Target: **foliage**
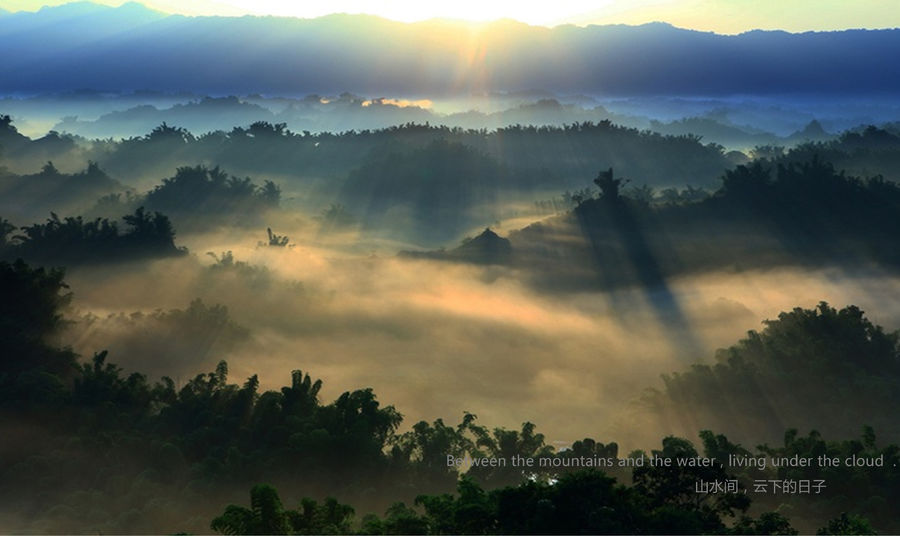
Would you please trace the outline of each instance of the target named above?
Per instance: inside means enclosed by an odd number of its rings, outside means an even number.
[[[710,509],[704,510],[675,500],[646,495],[639,486],[629,487],[598,471],[587,470],[567,474],[553,482],[524,481],[514,485],[487,491],[466,475],[458,481],[457,494],[423,495],[416,498],[415,505],[423,509],[423,513],[402,503],[396,503],[387,509],[383,518],[371,514],[363,517],[361,533],[366,534],[655,534],[661,533],[674,534],[797,534],[786,518],[775,512],[766,512],[755,518],[745,515],[731,526],[726,526],[720,516],[733,514],[727,509],[717,512]],[[213,529],[226,534],[251,534],[255,532],[228,532],[233,527],[253,527],[243,519],[253,519],[251,511],[231,505],[211,524]],[[240,522],[226,523],[236,517]]]
[[[80,171],[73,173],[62,173],[52,161],[45,162],[38,173],[21,175],[0,172],[0,193],[4,198],[14,202],[4,203],[3,210],[10,217],[16,220],[30,219],[35,214],[44,214],[51,211],[66,213],[78,213],[99,197],[116,195],[115,192],[121,192],[125,187],[106,173],[96,161],[88,160],[87,165]]]
[[[686,188],[679,190],[675,188],[666,188],[661,190],[656,200],[661,203],[679,204],[694,203],[702,201],[711,195],[706,189],[688,185]]]
[[[457,426],[420,422],[406,433],[397,434],[403,417],[391,406],[382,407],[370,388],[347,391],[328,404],[319,401],[323,383],[296,369],[288,387],[262,392],[256,374],[241,384],[229,383],[226,362],[181,384],[165,377],[152,384],[138,371],[127,375],[102,352],[76,367],[71,352],[50,349],[45,338],[59,328],[66,301],[61,272],[30,268],[21,262],[0,264],[2,291],[14,300],[1,302],[0,321],[3,367],[2,412],[39,425],[44,440],[31,442],[27,452],[10,448],[0,478],[14,484],[0,493],[7,506],[40,518],[45,531],[86,530],[159,532],[161,511],[173,527],[193,526],[190,519],[209,514],[213,529],[225,533],[347,533],[355,530],[351,508],[330,498],[320,504],[305,498],[296,510],[286,510],[274,488],[286,489],[289,497],[333,496],[387,509],[384,517],[364,516],[363,530],[381,533],[701,533],[793,532],[785,517],[774,512],[750,518],[747,495],[697,495],[692,488],[695,480],[732,477],[720,467],[634,467],[630,487],[599,471],[550,470],[529,472],[505,467],[470,469],[463,478],[446,464],[446,454],[472,458],[617,456],[619,446],[583,439],[564,452],[553,452],[532,424],[525,422],[520,430],[489,429],[476,424],[474,415],[467,414]],[[865,516],[891,529],[889,498],[899,489],[898,446],[877,447],[873,430],[867,430],[860,441],[826,442],[816,433],[804,439],[789,431],[783,447],[759,447],[767,455],[885,456],[884,471],[864,473],[841,468],[826,477],[838,493],[828,498],[799,498],[795,507],[817,519],[828,519],[842,511]],[[793,348],[818,347],[816,341],[804,342],[802,334],[812,326],[819,339],[832,330],[846,340],[844,350],[859,353],[862,367],[873,366],[895,339],[868,323],[854,308],[834,312],[823,305],[818,311],[794,311],[771,323],[760,337],[778,349],[778,359],[790,368]],[[706,458],[748,452],[723,436],[701,433]],[[699,453],[688,440],[668,436],[654,457],[693,457]],[[250,508],[235,506],[231,492],[249,482],[270,482],[252,489]],[[395,501],[419,495],[412,507]],[[772,476],[799,477],[781,470]]]
[[[166,212],[185,224],[191,226],[234,220],[239,215],[247,220],[231,221],[240,224],[258,224],[258,218],[268,209],[277,208],[280,201],[281,191],[277,185],[268,180],[260,187],[253,183],[250,177],[239,178],[228,174],[217,166],[211,169],[202,165],[190,167],[186,166],[177,168],[175,176],[166,179],[147,194],[144,203],[152,209]]]
[[[609,171],[600,171],[594,181],[594,183],[601,189],[601,198],[611,202],[617,200],[619,196],[619,189],[630,181],[622,178],[616,179],[613,178],[613,168],[609,168]]]
[[[97,142],[88,156],[105,149],[104,163],[116,176],[131,177],[145,176],[187,162],[213,162],[246,173],[268,173],[281,175],[343,177],[374,162],[371,153],[385,154],[385,148],[405,153],[427,147],[434,142],[460,144],[488,156],[511,171],[510,177],[523,189],[535,186],[564,188],[576,185],[571,180],[605,163],[655,184],[675,184],[696,181],[711,182],[728,164],[720,146],[702,144],[698,138],[687,136],[666,136],[600,121],[575,123],[563,126],[514,125],[490,131],[411,123],[375,130],[351,130],[344,132],[292,132],[282,124],[258,122],[249,126],[197,136],[172,126],[159,127],[151,134],[104,146]],[[552,161],[559,163],[551,169],[548,163]]]
[[[870,423],[896,437],[900,433],[893,418],[889,418],[880,409],[898,404],[897,393],[900,382],[900,334],[887,332],[867,319],[859,308],[851,306],[838,310],[823,302],[814,309],[797,308],[766,322],[762,332],[751,331],[746,338],[729,348],[717,352],[715,365],[695,364],[687,371],[664,376],[665,389],[649,399],[661,412],[675,418],[673,411],[703,416],[710,425],[722,428],[738,417],[746,428],[760,434],[778,433],[777,427],[783,423],[814,424],[834,434],[858,427],[860,414],[866,415]],[[729,399],[729,405],[720,404],[723,399]],[[813,380],[797,382],[798,377]]]
[[[129,370],[138,370],[152,374],[169,374],[174,370],[182,370],[208,366],[250,340],[249,331],[232,320],[227,307],[215,304],[209,306],[200,299],[193,299],[187,307],[147,312],[118,313],[101,316],[89,313],[69,317],[73,320],[67,331],[68,338],[78,339],[80,347],[89,349],[104,348],[117,357],[117,364]],[[250,267],[251,277],[263,282],[264,274],[258,274]]]
[[[278,235],[272,232],[271,228],[267,228],[267,233],[268,241],[265,245],[272,247],[286,247],[289,242],[289,237],[282,235]]]
[[[873,535],[877,533],[865,518],[857,515],[848,515],[845,511],[840,517],[830,520],[826,526],[817,530],[816,534],[821,535]]]
[[[130,228],[122,234],[116,222],[103,218],[85,221],[81,216],[61,219],[53,212],[46,223],[22,227],[22,234],[13,236],[13,242],[0,251],[6,257],[20,256],[30,260],[70,264],[100,262],[147,257],[183,256],[185,250],[177,248],[174,243],[175,232],[169,219],[159,212],[148,213],[142,206],[133,212],[122,217],[124,223]]]
[[[722,516],[733,517],[736,512],[745,512],[751,503],[746,494],[738,493],[707,494],[697,492],[695,486],[698,481],[714,482],[727,480],[729,476],[722,465],[717,464],[707,467],[678,467],[677,459],[693,459],[698,457],[698,453],[691,442],[681,438],[667,437],[662,440],[662,450],[653,450],[652,458],[671,460],[671,466],[651,466],[647,465],[636,467],[633,472],[634,489],[648,500],[651,508],[660,509],[669,515],[670,509],[693,513],[690,523],[695,524],[697,533],[722,532],[725,526],[722,522]],[[713,453],[707,452],[707,457]]]
[[[0,254],[2,254],[6,248],[12,245],[11,238],[10,234],[18,228],[7,220],[3,218],[0,218]]]
[[[67,306],[71,298],[63,281],[63,270],[32,268],[19,259],[12,263],[0,261],[0,318],[0,405],[28,402],[41,404],[55,402],[65,396],[64,382],[72,376],[75,357],[70,350],[53,348],[46,341],[63,326],[62,309]]]
[[[223,534],[346,534],[350,533],[350,521],[354,512],[353,508],[339,503],[334,498],[327,498],[322,506],[312,499],[304,498],[297,510],[285,510],[276,490],[269,485],[258,484],[251,491],[251,509],[229,504],[223,514],[210,523],[210,529]]]
[[[785,431],[783,443],[780,447],[760,446],[758,451],[772,457],[791,457],[796,456],[814,458],[821,456],[838,459],[839,463],[833,467],[782,467],[777,470],[777,479],[825,479],[829,494],[816,496],[801,507],[808,517],[815,519],[826,519],[838,512],[842,512],[840,519],[832,520],[827,527],[828,531],[873,531],[866,518],[893,533],[900,528],[891,502],[900,487],[900,449],[895,443],[879,448],[873,428],[864,425],[861,436],[857,439],[838,441],[827,441],[816,431],[812,431],[805,437],[798,434],[796,429]],[[845,463],[851,458],[882,459],[880,467],[856,467]],[[830,534],[846,534],[855,532],[826,532]],[[856,514],[847,519],[847,511]],[[867,525],[857,524],[864,521]]]
[[[544,444],[544,435],[535,432],[535,424],[527,422],[522,425],[521,431],[496,428],[489,432],[485,427],[470,425],[476,439],[475,444],[482,449],[483,455],[487,457],[511,459],[515,456],[520,456],[524,458],[537,458],[551,456],[553,448]],[[521,469],[514,468],[510,465],[506,467],[494,468],[487,466],[472,467],[469,472],[472,477],[492,487],[514,484],[531,475]]]
[[[847,131],[834,140],[800,144],[781,154],[777,151],[766,151],[765,156],[771,160],[780,164],[801,163],[815,156],[830,162],[840,169],[844,169],[851,173],[890,177],[894,181],[898,181],[897,171],[900,160],[900,136],[886,128],[880,128],[873,125],[869,125]]]
[[[634,285],[655,289],[664,287],[668,278],[720,270],[740,271],[781,266],[826,266],[854,271],[870,266],[896,271],[900,268],[900,250],[893,247],[894,237],[900,234],[900,186],[879,176],[866,179],[850,176],[817,156],[802,162],[781,162],[755,161],[724,172],[721,188],[710,196],[703,189],[665,190],[649,204],[649,191],[636,195],[620,194],[621,179],[613,178],[613,170],[603,171],[598,179],[606,188],[599,198],[586,197],[569,213],[533,224],[509,234],[514,254],[511,264],[524,270],[535,285],[552,288],[605,289]],[[575,258],[579,262],[560,262]]]

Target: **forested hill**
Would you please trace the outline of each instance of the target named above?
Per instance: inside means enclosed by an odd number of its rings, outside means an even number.
[[[625,187],[630,181],[612,169],[601,171],[593,181],[600,190],[585,189],[566,198],[575,208],[509,233],[501,254],[465,244],[452,250],[401,252],[401,255],[463,262],[503,264],[520,268],[539,286],[560,289],[605,289],[634,285],[649,289],[665,288],[668,278],[694,273],[764,269],[780,266],[832,266],[855,269],[877,266],[895,272],[900,270],[900,256],[894,246],[900,227],[900,186],[880,176],[861,178],[845,174],[809,148],[800,148],[798,153],[814,155],[804,162],[794,153],[775,161],[763,159],[729,170],[721,178],[721,186],[712,193],[696,189],[666,189],[656,192],[651,187]]]
[[[731,164],[722,147],[714,144],[704,144],[698,136],[670,136],[619,126],[608,121],[579,123],[561,127],[512,126],[490,131],[417,124],[409,124],[382,129],[313,134],[291,132],[285,125],[262,122],[224,132],[194,133],[177,126],[162,124],[145,135],[120,141],[102,140],[90,141],[54,133],[34,141],[18,133],[9,116],[0,116],[0,162],[12,171],[29,174],[51,159],[57,164],[69,162],[80,167],[88,160],[96,161],[112,176],[129,183],[146,176],[165,176],[177,167],[211,163],[243,175],[274,174],[296,177],[322,176],[343,178],[353,169],[374,163],[376,169],[384,155],[394,153],[405,155],[438,141],[462,144],[493,159],[508,172],[492,181],[521,189],[538,185],[548,188],[565,187],[566,181],[593,171],[602,165],[613,165],[655,184],[711,183]],[[425,174],[433,171],[427,166],[418,170]]]
[[[567,215],[509,234],[514,256],[536,273],[544,284],[607,287],[634,284],[649,288],[665,287],[665,279],[679,274],[787,266],[838,266],[854,270],[874,264],[896,271],[900,268],[900,257],[892,245],[900,229],[900,186],[880,177],[862,179],[837,171],[834,166],[815,157],[807,162],[779,164],[763,161],[737,167],[723,175],[721,188],[713,195],[699,202],[670,202],[651,206],[645,200],[626,198],[618,192],[625,180],[613,177],[613,170],[600,173],[596,180],[602,190],[597,197],[587,199]],[[569,264],[575,272],[568,278],[556,272],[562,259],[581,261]]]

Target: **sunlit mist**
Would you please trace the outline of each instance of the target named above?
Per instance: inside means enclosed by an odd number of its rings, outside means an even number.
[[[313,18],[339,13],[372,15],[402,22],[416,22],[440,18],[479,23],[507,19],[538,26],[605,24],[643,24],[653,22],[666,22],[679,27],[728,34],[735,34],[756,29],[781,30],[797,32],[837,30],[853,28],[891,28],[900,26],[900,11],[893,0],[861,0],[850,3],[843,0],[797,0],[787,3],[775,0],[748,2],[741,0],[605,0],[596,1],[566,0],[549,3],[504,1],[480,2],[469,0],[442,2],[399,0],[372,2],[353,0],[314,3],[279,0],[192,0],[188,1],[148,0],[143,4],[163,12],[197,16],[211,15],[224,16],[250,15]],[[12,11],[35,11],[44,6],[65,4],[72,0],[1,0],[0,8]],[[125,0],[98,0],[97,4],[122,5]]]

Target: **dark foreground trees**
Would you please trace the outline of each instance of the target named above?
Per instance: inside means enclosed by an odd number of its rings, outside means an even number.
[[[127,228],[124,232],[120,231],[118,222],[103,218],[86,220],[80,216],[60,218],[54,213],[43,223],[38,223],[20,228],[21,234],[11,235],[15,228],[0,219],[0,230],[4,236],[0,243],[0,258],[24,258],[32,262],[44,262],[55,265],[62,265],[130,260],[145,258],[179,256],[187,252],[174,244],[175,232],[169,218],[158,212],[151,213],[139,206],[135,211],[122,217]]]
[[[823,432],[835,434],[858,427],[860,415],[889,438],[896,440],[900,432],[895,416],[884,410],[900,404],[900,332],[888,332],[871,322],[857,306],[837,309],[822,301],[815,309],[796,308],[764,323],[764,329],[750,332],[735,345],[718,351],[713,364],[697,363],[685,371],[663,376],[665,389],[648,394],[647,401],[670,419],[678,418],[676,414],[691,415],[720,429],[738,420],[757,437],[781,433],[783,427],[812,423]]]
[[[322,505],[311,499],[304,499],[296,510],[285,510],[276,490],[268,485],[261,484],[253,487],[250,494],[251,502],[251,509],[233,505],[228,506],[223,514],[215,518],[209,526],[212,530],[225,534],[351,534],[351,520],[354,512],[353,508],[339,503],[333,498],[326,499]]]
[[[40,404],[57,401],[65,396],[65,382],[73,372],[76,356],[69,350],[56,348],[45,342],[61,328],[64,322],[60,310],[68,304],[71,297],[63,280],[63,271],[31,267],[20,260],[13,263],[0,262],[0,360],[0,408],[5,404]]]
[[[698,480],[737,479],[744,486],[753,475],[720,467],[623,467],[602,472],[554,465],[527,471],[483,465],[460,479],[458,470],[447,465],[447,454],[477,459],[522,456],[560,460],[575,456],[618,457],[618,446],[585,439],[558,453],[548,446],[530,422],[519,430],[485,429],[469,414],[457,425],[421,422],[401,434],[402,416],[391,406],[382,406],[371,389],[348,390],[330,403],[320,402],[321,382],[294,370],[289,385],[262,393],[257,375],[240,384],[229,383],[226,363],[179,385],[168,377],[152,384],[141,372],[125,373],[102,352],[80,365],[71,352],[54,348],[47,340],[63,321],[61,310],[68,299],[61,272],[31,267],[20,261],[0,264],[0,310],[0,450],[5,458],[0,470],[3,525],[16,532],[122,532],[203,531],[211,528],[224,533],[571,533],[790,533],[792,527],[777,508],[784,501],[811,531],[836,518],[834,531],[861,526],[863,515],[877,528],[898,530],[889,501],[900,492],[900,450],[896,445],[879,446],[869,428],[858,441],[833,442],[813,432],[807,437],[788,432],[783,446],[761,446],[755,453],[773,456],[880,456],[885,461],[878,471],[838,468],[824,476],[836,493],[815,497],[755,496],[752,505],[746,494],[698,495],[694,486]],[[717,459],[750,451],[712,433],[701,434],[703,455]],[[667,437],[652,455],[657,458],[691,458],[702,452],[685,439]],[[338,497],[361,512],[387,512],[384,516],[351,517],[353,509],[338,501],[312,502],[301,497]],[[221,506],[243,502],[248,485],[262,481],[272,485],[254,488],[250,508]],[[762,474],[765,478],[812,478],[780,469]],[[796,335],[804,333],[788,322],[783,325]],[[289,500],[282,503],[276,488]]]
[[[212,530],[228,534],[530,534],[797,534],[786,517],[776,512],[766,512],[755,518],[745,515],[727,525],[723,521],[723,515],[746,511],[749,501],[722,511],[680,503],[672,496],[661,499],[638,486],[625,486],[600,471],[586,470],[563,475],[554,482],[526,481],[513,486],[487,490],[469,477],[464,477],[459,481],[456,494],[422,495],[415,499],[415,508],[398,502],[388,508],[383,517],[372,514],[365,516],[357,529],[349,521],[354,509],[329,498],[322,507],[306,498],[297,510],[284,510],[276,492],[270,486],[258,485],[251,491],[251,509],[232,505],[210,523]],[[659,485],[664,489],[669,485],[665,478]]]

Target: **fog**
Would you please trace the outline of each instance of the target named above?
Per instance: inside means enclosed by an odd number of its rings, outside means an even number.
[[[754,31],[728,36],[676,28],[666,23],[543,28],[506,20],[482,24],[437,20],[408,24],[363,15],[335,14],[320,18],[171,16],[132,2],[116,7],[77,2],[35,12],[0,13],[0,57],[11,76],[0,77],[0,460],[0,532],[45,533],[634,533],[776,533],[900,532],[890,499],[900,495],[900,420],[900,249],[900,70],[882,52],[900,49],[900,29],[815,32]],[[834,456],[886,461],[878,473],[844,465],[808,472],[703,465],[615,467],[605,476],[481,464],[463,475],[446,464],[447,455],[491,460],[546,457],[556,463],[589,457],[644,459],[634,449],[662,458]],[[816,478],[828,476],[828,493],[772,494],[757,493],[753,479]],[[755,492],[703,498],[697,486],[724,482]]]
[[[54,132],[82,137],[87,140],[143,136],[164,122],[185,128],[197,136],[263,121],[286,124],[291,131],[316,133],[385,128],[412,122],[476,129],[494,129],[517,125],[564,125],[578,122],[607,120],[630,127],[677,135],[694,134],[732,150],[750,151],[756,145],[776,144],[790,146],[807,141],[817,141],[863,124],[882,124],[900,120],[900,109],[891,98],[805,95],[708,95],[702,94],[614,97],[601,92],[497,91],[454,96],[387,94],[312,94],[296,96],[274,95],[224,95],[193,93],[80,91],[26,95],[0,98],[0,113],[11,114],[20,132],[35,139]],[[823,130],[806,130],[813,121]]]
[[[795,307],[812,307],[824,300],[836,306],[858,304],[875,322],[892,329],[900,325],[900,305],[882,298],[897,290],[898,277],[877,273],[849,275],[839,270],[776,269],[738,273],[712,273],[671,279],[668,284],[678,310],[662,310],[643,288],[625,288],[604,292],[555,292],[527,287],[518,269],[399,258],[373,244],[361,244],[346,235],[317,240],[312,230],[293,229],[290,248],[255,246],[260,233],[234,231],[185,236],[180,240],[195,252],[190,257],[135,265],[116,265],[69,270],[67,279],[74,295],[65,341],[84,356],[110,348],[109,361],[156,376],[167,375],[181,383],[199,373],[212,370],[221,358],[228,361],[232,377],[245,378],[258,372],[262,388],[275,389],[289,382],[289,370],[300,369],[325,382],[320,397],[328,402],[344,391],[370,385],[384,404],[393,404],[405,417],[404,426],[440,417],[453,423],[469,410],[485,424],[515,428],[528,419],[552,442],[569,443],[586,435],[636,448],[653,446],[663,431],[692,437],[703,424],[686,415],[682,426],[657,422],[658,416],[640,410],[638,400],[647,387],[661,388],[660,374],[683,370],[696,361],[710,362],[715,349],[731,345],[763,321]],[[232,252],[235,263],[225,267],[203,251]],[[189,323],[184,312],[197,297],[205,304]],[[227,307],[227,319],[208,310],[217,303]],[[673,332],[672,325],[685,326],[687,332]],[[817,423],[783,423],[806,427]]]

